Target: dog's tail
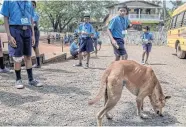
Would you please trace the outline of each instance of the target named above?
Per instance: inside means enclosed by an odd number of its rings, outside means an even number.
[[[102,77],[101,84],[99,91],[96,97],[88,102],[89,105],[92,105],[99,101],[104,95],[107,85],[107,81],[108,77],[109,76],[111,71],[111,67],[108,67],[108,69],[106,69]]]

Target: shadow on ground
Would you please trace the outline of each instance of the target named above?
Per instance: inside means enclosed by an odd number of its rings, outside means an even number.
[[[89,67],[89,69],[98,70],[106,70],[106,68],[93,67]]]
[[[75,72],[71,72],[66,70],[58,69],[50,69],[46,68],[48,69],[42,69],[39,71],[44,71],[50,73],[56,72],[61,73],[77,73]]]
[[[86,91],[85,91],[82,89],[75,87],[66,87],[58,86],[50,85],[52,86],[48,85],[44,85],[44,86],[40,88],[32,87],[28,86],[29,89],[42,93],[46,94],[50,94],[51,93],[61,95],[65,94],[69,94],[74,93],[78,95],[83,95],[90,96],[91,94],[90,92]]]
[[[41,98],[38,96],[22,96],[19,94],[12,93],[1,91],[0,92],[0,102],[5,105],[8,106],[12,107],[15,106],[25,104],[23,103],[34,102],[39,101]]]
[[[165,112],[163,113],[164,117],[157,116],[157,115],[152,112],[143,112],[149,116],[149,119],[140,119],[136,114],[136,106],[135,104],[131,102],[127,102],[128,104],[126,105],[128,105],[126,109],[122,112],[123,116],[122,114],[123,117],[119,118],[117,121],[113,120],[109,120],[108,123],[109,125],[106,126],[124,126],[122,125],[129,126],[164,126],[175,125],[175,123],[180,123],[177,120],[177,118],[167,112]]]
[[[156,63],[152,63],[152,64],[149,65],[166,65],[168,64]]]

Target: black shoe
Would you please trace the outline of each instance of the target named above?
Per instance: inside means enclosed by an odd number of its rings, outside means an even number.
[[[75,64],[72,66],[77,67],[82,67],[82,63],[78,63],[80,64]]]
[[[86,64],[84,67],[83,65],[84,69],[88,69],[89,68],[89,64]]]
[[[42,87],[43,86],[40,82],[36,80],[31,80],[33,81],[29,81],[29,85],[37,87]]]
[[[34,64],[33,67],[34,68],[41,68],[41,65]]]

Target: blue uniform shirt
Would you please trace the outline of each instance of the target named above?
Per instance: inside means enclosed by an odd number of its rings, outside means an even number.
[[[142,33],[144,34],[140,37],[143,39],[147,39],[149,42],[149,40],[153,40],[153,37],[152,33],[148,32],[144,32],[146,33]]]
[[[126,30],[128,27],[130,22],[127,17],[116,16],[116,17],[111,20],[108,27],[111,32],[113,37],[115,38],[119,38],[123,39],[124,38],[124,34],[123,36],[122,31]]]
[[[77,50],[78,48],[77,44],[74,42],[73,42],[70,47],[70,51],[72,51],[72,52]]]
[[[86,32],[89,34],[94,34],[94,30],[92,25],[89,23],[83,23],[79,25],[79,32],[85,31]],[[82,33],[81,37],[88,37],[90,36],[84,35]]]
[[[9,17],[9,25],[31,25],[31,18],[35,17],[34,16],[34,9],[33,9],[31,1],[16,1],[12,0],[10,1],[4,0],[1,10],[1,14],[6,17]],[[28,18],[28,22],[26,23],[22,23],[21,20],[23,18]]]
[[[33,21],[38,23],[39,19],[39,15],[35,10],[34,13]]]
[[[97,31],[95,31],[94,34],[94,38],[98,39],[100,37],[100,33]]]

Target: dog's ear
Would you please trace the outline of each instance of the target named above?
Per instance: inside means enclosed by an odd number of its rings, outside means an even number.
[[[170,99],[172,97],[170,96],[166,96],[165,99],[166,100]]]

